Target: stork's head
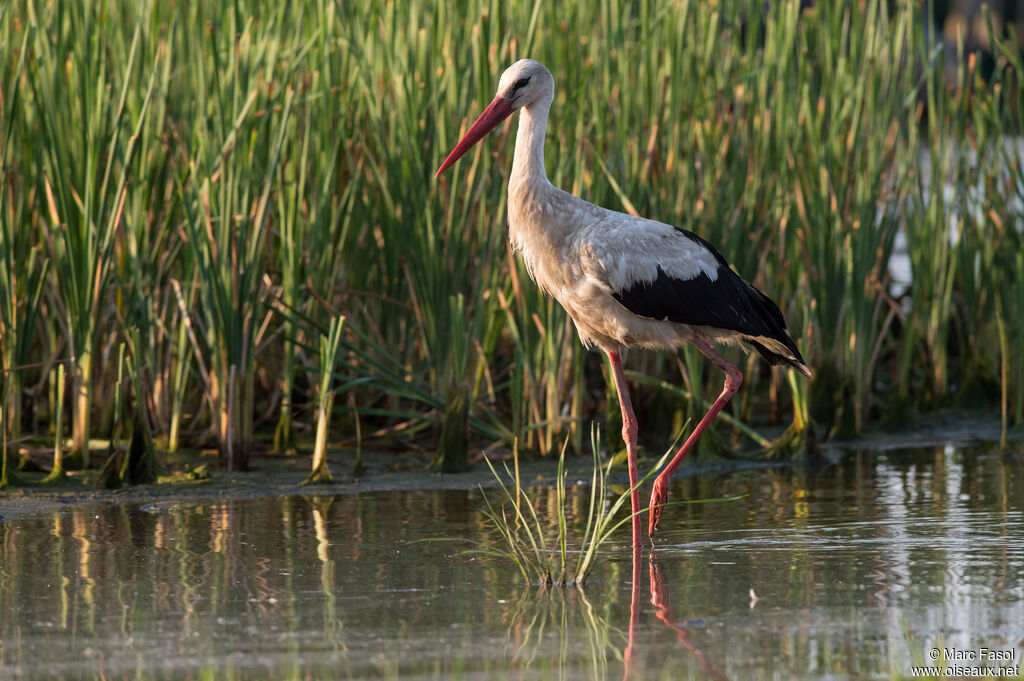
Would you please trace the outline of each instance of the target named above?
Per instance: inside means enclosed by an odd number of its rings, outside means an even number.
[[[554,83],[552,75],[542,63],[531,59],[522,59],[511,65],[502,75],[499,81],[497,97],[509,101],[513,111],[520,108],[531,105],[544,99],[552,100],[554,91]]]
[[[519,108],[528,107],[540,102],[550,103],[553,98],[554,84],[552,75],[544,65],[532,59],[522,59],[511,65],[501,76],[496,96],[444,161],[434,177],[440,175],[488,133]]]

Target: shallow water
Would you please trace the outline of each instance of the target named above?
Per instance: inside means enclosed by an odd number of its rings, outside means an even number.
[[[460,544],[418,541],[438,537],[489,539],[479,492],[436,491],[78,507],[0,522],[0,679],[394,679],[689,679],[913,679],[912,665],[1020,667],[1024,648],[1024,483],[1020,461],[1002,459],[993,448],[956,449],[944,447],[849,455],[840,465],[806,471],[762,469],[680,479],[672,489],[676,500],[746,495],[735,501],[669,507],[655,544],[634,567],[625,529],[610,543],[584,590],[525,588],[515,568],[496,558],[460,554]]]

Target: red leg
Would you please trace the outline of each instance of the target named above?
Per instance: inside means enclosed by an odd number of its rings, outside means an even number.
[[[707,413],[697,425],[675,456],[658,477],[653,486],[649,509],[649,535],[653,535],[660,521],[664,505],[668,499],[669,483],[676,469],[707,427],[736,392],[742,382],[743,377],[739,369],[728,362],[707,343],[694,337],[690,342],[726,374],[724,385],[722,392]]]
[[[638,551],[642,545],[642,537],[639,500],[637,450],[637,421],[633,411],[627,385],[624,375],[619,352],[605,349],[611,363],[622,415],[622,437],[626,444],[631,491],[632,532],[633,550]]]

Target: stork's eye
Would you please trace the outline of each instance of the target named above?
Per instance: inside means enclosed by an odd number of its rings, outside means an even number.
[[[513,85],[512,90],[513,94],[518,90],[526,86],[530,82],[530,77],[519,78]]]

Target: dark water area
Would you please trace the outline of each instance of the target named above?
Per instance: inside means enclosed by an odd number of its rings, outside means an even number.
[[[429,491],[122,505],[85,505],[0,521],[0,679],[897,679],[922,677],[916,666],[938,666],[937,674],[1020,673],[1024,642],[1024,482],[1020,460],[1000,456],[996,448],[931,447],[849,454],[837,465],[810,470],[762,469],[683,478],[672,487],[675,500],[744,495],[736,501],[670,507],[653,545],[634,566],[626,527],[606,547],[584,590],[526,587],[514,567],[499,558],[461,553],[463,544],[420,540],[444,537],[491,541],[495,535],[480,512],[481,492]],[[571,491],[571,513],[586,508],[589,489]],[[549,509],[555,500],[553,488],[531,490]]]

